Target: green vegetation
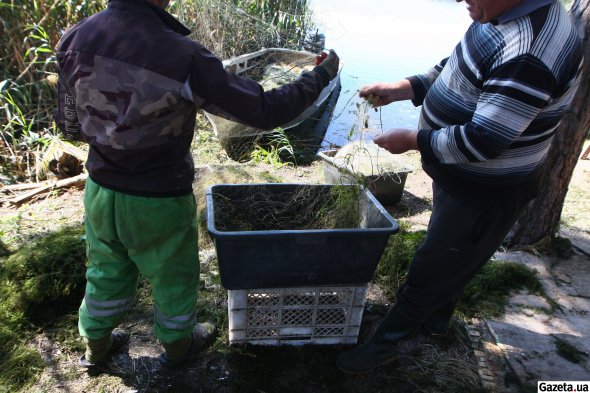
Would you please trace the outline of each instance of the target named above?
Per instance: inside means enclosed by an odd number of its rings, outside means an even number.
[[[77,310],[80,300],[83,296],[85,280],[85,244],[82,237],[84,231],[81,226],[66,228],[35,240],[23,246],[16,252],[0,260],[0,329],[0,362],[3,366],[0,372],[0,386],[6,387],[11,391],[15,391],[31,382],[43,368],[44,364],[38,352],[27,345],[27,341],[32,335],[37,327],[51,327],[52,323],[64,324],[73,311]],[[68,330],[61,330],[59,339],[66,341]]]
[[[85,230],[81,227],[68,227],[44,237],[40,238],[29,244],[22,247],[19,251],[8,257],[2,266],[2,273],[13,301],[7,303],[16,309],[22,310],[24,318],[28,321],[35,324],[41,324],[76,308],[84,294],[85,252],[85,244],[82,238]]]
[[[335,185],[330,188],[331,198],[331,202],[327,207],[323,214],[327,214],[327,217],[323,220],[319,218],[322,221],[328,222],[330,227],[339,228],[358,228],[360,224],[360,209],[361,187],[354,185],[349,186],[345,185]]]
[[[255,51],[264,47],[269,48],[274,47],[299,48],[303,42],[307,31],[313,27],[307,0],[185,0],[173,2],[170,7],[170,11],[178,16],[192,32],[191,38],[200,42],[220,57],[224,59]]]
[[[263,182],[272,183],[278,183],[282,182],[282,179],[279,177],[273,174],[268,171],[264,171],[260,173],[261,178]]]
[[[481,270],[468,285],[465,290],[458,307],[458,311],[468,317],[480,316],[487,317],[498,317],[502,315],[510,295],[513,291],[522,290],[526,290],[533,294],[545,296],[543,289],[540,282],[536,271],[524,265],[513,262],[509,262],[489,261]]]
[[[21,340],[13,340],[11,332],[2,331],[0,333],[0,362],[3,366],[0,370],[0,392],[15,392],[31,383],[43,369],[44,363],[39,353],[35,350],[26,346]]]
[[[264,163],[272,165],[277,169],[285,165],[288,165],[296,162],[294,150],[292,145],[284,130],[277,128],[265,136],[267,143],[255,145],[254,149],[250,155],[251,161],[254,163]]]
[[[0,258],[7,256],[10,254],[10,251],[1,238],[0,240]]]
[[[40,157],[48,144],[58,134],[53,125],[52,115],[55,104],[55,91],[57,79],[54,48],[62,31],[83,18],[103,8],[106,1],[69,0],[61,1],[34,0],[23,2],[0,2],[0,34],[3,38],[0,42],[0,169],[0,174],[13,182],[28,180],[35,177],[35,160]]]
[[[312,141],[313,138],[300,138],[300,132],[305,132],[314,131],[309,129],[310,125],[316,119],[308,119],[305,124],[308,128],[303,127],[295,132],[288,134],[280,128],[275,129],[270,132],[259,137],[248,146],[246,141],[243,146],[230,146],[238,154],[232,152],[232,157],[239,157],[240,148],[247,152],[251,151],[249,155],[250,162],[255,163],[263,163],[272,165],[278,169],[286,165],[308,165],[317,159],[316,154],[320,146]]]
[[[376,271],[376,280],[381,286],[389,297],[393,299],[397,289],[404,280],[406,276],[415,251],[423,242],[426,232],[424,231],[410,232],[408,224],[401,221],[400,223],[400,229],[398,233],[391,236],[382,256]]]
[[[60,1],[32,0],[24,2],[0,2],[0,67],[0,178],[9,183],[38,180],[35,166],[42,158],[51,141],[60,136],[53,123],[57,77],[54,50],[64,30],[86,17],[105,8],[107,0],[64,0]],[[178,16],[193,32],[192,38],[202,43],[223,59],[267,47],[300,48],[311,23],[306,0],[282,0],[264,1],[242,0],[185,0],[172,2],[169,11]]]
[[[219,164],[224,164],[231,161],[215,135],[210,124],[203,115],[199,114],[197,117],[195,133],[191,147],[191,153],[196,167],[205,166],[212,163]]]
[[[213,202],[216,228],[221,231],[244,231],[301,230],[358,228],[360,220],[359,205],[360,187],[352,185],[336,185],[329,187],[321,187],[301,185],[290,189],[280,190],[263,185],[244,188],[239,191],[235,189],[220,189],[213,194]]]
[[[459,313],[467,317],[497,317],[502,315],[511,293],[518,290],[526,290],[531,293],[546,297],[535,270],[514,262],[507,262],[489,261],[466,287],[457,309]],[[384,289],[389,298],[394,298],[395,292],[406,276],[415,251],[422,243],[425,235],[425,231],[410,232],[407,224],[401,222],[399,233],[391,237],[378,266],[376,274],[376,280]],[[549,300],[550,304],[555,304]]]
[[[205,267],[201,269],[199,295],[197,302],[198,318],[199,321],[209,321],[215,324],[219,330],[220,336],[216,341],[214,345],[214,350],[219,351],[226,352],[230,350],[227,344],[229,341],[227,303],[227,290],[221,284],[217,262],[216,259],[207,263]]]

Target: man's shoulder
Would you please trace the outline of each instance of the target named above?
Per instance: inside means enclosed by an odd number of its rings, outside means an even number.
[[[491,54],[490,59],[494,62],[494,67],[518,59],[533,59],[546,66],[553,74],[561,69],[560,64],[562,59],[575,62],[577,58],[581,42],[574,26],[567,12],[559,3],[538,9],[530,14],[496,26],[480,26],[481,30],[487,34],[496,38],[498,45],[494,47],[490,46]]]
[[[530,16],[530,25],[533,29],[530,48],[529,52],[547,66],[558,79],[567,81],[576,73],[577,67],[582,58],[582,41],[570,16],[560,3],[556,3],[547,9],[546,13],[535,13]]]
[[[66,28],[63,33],[56,47],[58,52],[59,51],[64,48],[67,44],[70,38],[74,36],[79,30],[84,28],[88,23],[92,23],[96,18],[100,19],[105,10],[99,12],[85,18],[78,22],[72,26]]]

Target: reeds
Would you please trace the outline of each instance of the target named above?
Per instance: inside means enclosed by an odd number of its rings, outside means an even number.
[[[36,173],[35,164],[50,141],[56,137],[57,132],[53,124],[53,112],[55,105],[55,88],[57,80],[54,49],[63,30],[104,7],[105,2],[101,0],[31,0],[21,1],[13,0],[0,3],[0,46],[0,156],[1,174],[9,183],[34,179]]]
[[[64,31],[81,20],[105,8],[107,0],[1,0],[0,5],[0,96],[0,179],[3,183],[36,180],[35,164],[40,161],[44,151],[52,140],[60,136],[53,123],[53,113],[56,103],[55,89],[57,78],[54,49]],[[301,45],[310,22],[307,0],[185,0],[172,2],[169,11],[179,17],[193,32],[192,38],[203,44],[222,59],[271,46],[295,48]]]
[[[313,24],[307,0],[185,0],[172,2],[169,10],[185,23],[192,32],[191,38],[201,43],[219,57],[224,59],[250,52],[266,47],[281,47],[294,49],[302,46],[307,32]]]

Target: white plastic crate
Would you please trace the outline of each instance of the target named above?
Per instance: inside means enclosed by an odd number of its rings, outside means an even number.
[[[356,344],[358,336],[367,292],[367,285],[351,287],[309,287],[233,290],[228,290],[229,336],[230,344],[283,345],[328,344]]]

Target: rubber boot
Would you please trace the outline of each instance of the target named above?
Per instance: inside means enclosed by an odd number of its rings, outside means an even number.
[[[110,335],[100,339],[96,339],[92,340],[84,337],[84,341],[86,345],[86,349],[85,354],[80,357],[79,362],[80,365],[87,368],[95,366],[99,366],[107,362],[110,357],[118,352],[129,341],[130,335],[129,331],[122,329],[115,329]]]
[[[161,365],[165,367],[175,367],[197,358],[201,352],[212,344],[215,340],[217,330],[213,324],[205,322],[201,324],[196,325],[191,335],[176,341],[169,343],[162,343],[165,351],[158,359]]]
[[[369,341],[357,347],[343,353],[337,358],[337,367],[343,372],[353,374],[358,374],[367,372],[394,359],[397,354],[397,344],[402,340],[408,338],[418,331],[422,322],[410,318],[405,315],[394,305],[388,313]]]

